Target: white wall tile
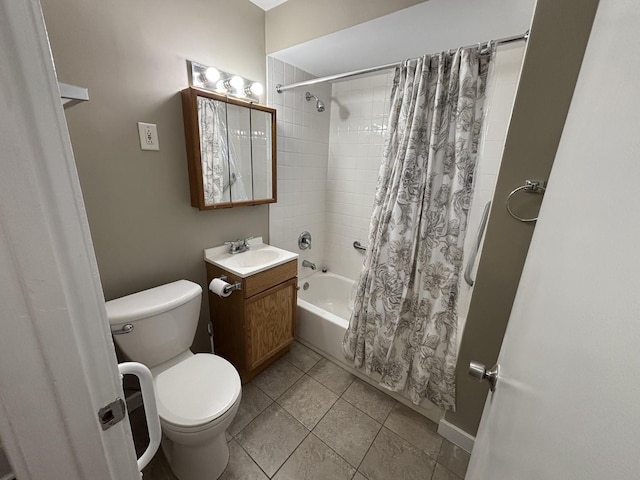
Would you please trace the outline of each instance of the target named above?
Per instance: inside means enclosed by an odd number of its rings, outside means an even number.
[[[270,104],[277,109],[278,127],[278,202],[270,205],[270,240],[272,244],[300,254],[299,272],[300,276],[308,275],[307,269],[302,268],[301,261],[306,258],[321,266],[326,232],[325,219],[325,197],[330,116],[330,85],[321,85],[314,87],[313,93],[323,100],[328,107],[324,113],[317,112],[311,102],[307,102],[304,97],[305,89],[289,90],[280,95],[274,91],[277,83],[288,84],[313,78],[308,73],[275,59],[268,63],[268,88]],[[298,237],[305,230],[313,234],[312,250],[299,251],[297,244]]]
[[[350,278],[357,278],[361,270],[363,255],[351,246],[356,239],[366,244],[376,182],[382,154],[380,130],[380,123],[386,123],[386,111],[384,107],[384,99],[390,95],[391,88],[388,82],[388,75],[385,73],[334,83],[332,91],[332,106],[329,139],[328,179],[326,220],[328,236],[325,246],[325,262],[330,270]]]

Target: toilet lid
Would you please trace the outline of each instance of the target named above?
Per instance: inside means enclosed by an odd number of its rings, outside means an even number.
[[[241,391],[241,383],[240,378],[236,370],[227,360],[212,354],[196,354],[157,375],[154,380],[155,392],[159,415],[163,420],[179,426],[192,427],[203,425],[212,421],[229,409],[237,400]]]

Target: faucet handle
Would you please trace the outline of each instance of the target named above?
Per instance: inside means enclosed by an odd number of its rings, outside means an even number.
[[[229,246],[229,253],[233,254],[238,253],[242,251],[244,251],[243,248],[244,246],[246,249],[246,245],[243,240],[239,239],[235,241],[230,241],[224,242],[224,244]]]
[[[298,241],[298,245],[301,250],[311,249],[311,236],[310,232],[306,231],[305,231],[300,234]]]
[[[243,241],[243,242],[247,247],[248,245],[248,241],[253,239],[256,237],[254,236],[250,236],[246,238]]]

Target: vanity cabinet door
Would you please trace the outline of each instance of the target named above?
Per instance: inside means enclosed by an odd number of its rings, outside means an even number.
[[[294,278],[247,299],[245,305],[245,323],[247,339],[246,358],[247,370],[251,370],[289,345],[294,340],[294,331],[297,296],[297,279]]]

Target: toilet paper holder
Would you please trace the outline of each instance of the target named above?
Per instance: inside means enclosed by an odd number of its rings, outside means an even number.
[[[241,282],[235,282],[234,284],[230,284],[224,287],[224,293],[226,294],[231,292],[235,290],[241,290]],[[228,277],[224,275],[217,277],[221,280],[226,282]]]

